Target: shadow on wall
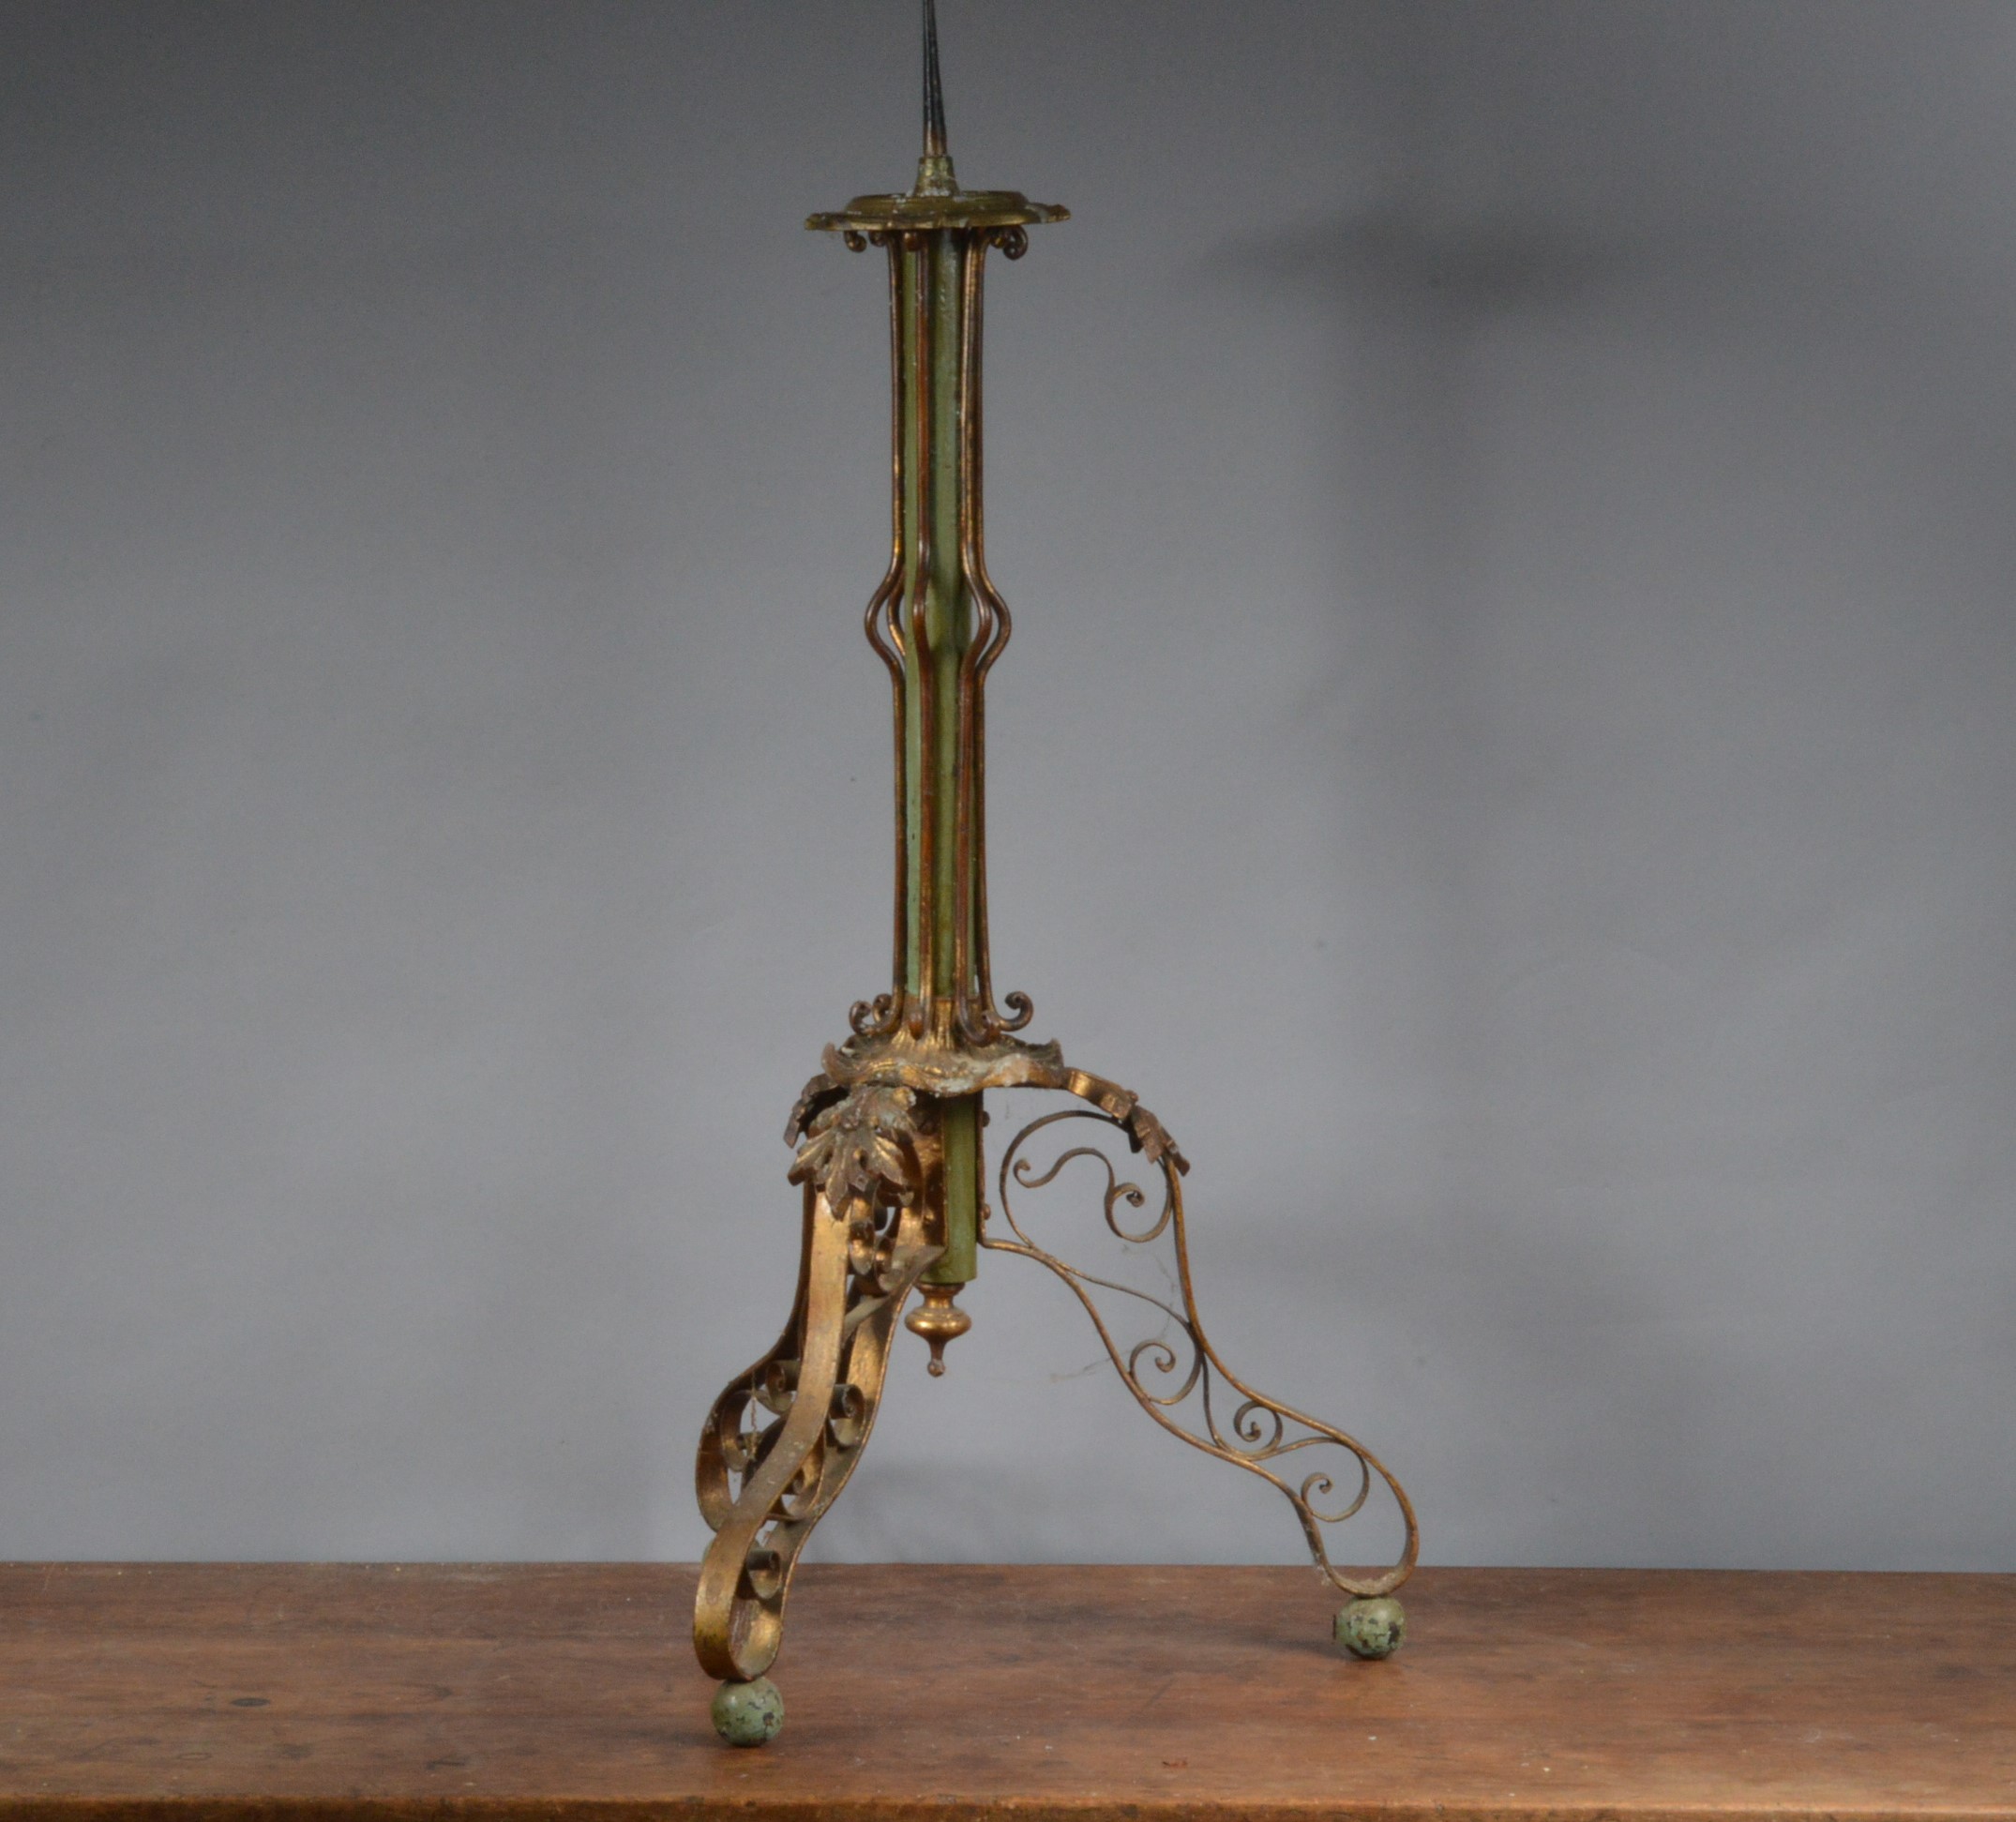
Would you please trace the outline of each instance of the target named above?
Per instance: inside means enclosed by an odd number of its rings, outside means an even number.
[[[1414,1319],[1436,1318],[1424,1400],[1452,1401],[1504,1448],[1438,1453],[1432,1433],[1411,1442],[1436,1559],[1709,1561],[1801,1564],[1997,1567],[1998,1506],[1988,1467],[2013,1444],[1996,1376],[1953,1366],[1998,1351],[1993,1207],[2016,1162],[1996,1102],[2010,1078],[2013,942],[2003,906],[2016,762],[1999,702],[2015,675],[2016,561],[1993,477],[2012,478],[2006,406],[1983,409],[1984,323],[1950,309],[1948,294],[1820,248],[1659,242],[1537,224],[1451,226],[1396,210],[1215,253],[1206,276],[1325,317],[1337,410],[1327,661],[1281,691],[1328,766],[1352,1005],[1411,1038],[1390,1070],[1409,1138],[1353,1178],[1354,1295],[1379,1305],[1378,1280],[1409,1278]],[[1891,1493],[1862,1486],[1874,1430],[1895,1435]],[[1602,1490],[1593,1507],[1559,1513],[1549,1481]],[[1912,1483],[1941,1485],[1947,1509],[1929,1529]]]

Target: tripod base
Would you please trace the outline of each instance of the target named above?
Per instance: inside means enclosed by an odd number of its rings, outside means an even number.
[[[719,1395],[703,1427],[696,1473],[700,1506],[715,1535],[703,1561],[696,1602],[695,1646],[702,1668],[724,1684],[715,1702],[715,1727],[733,1744],[763,1744],[782,1724],[782,1700],[765,1676],[779,1651],[790,1576],[806,1540],[852,1471],[878,1410],[895,1323],[912,1288],[942,1250],[943,1163],[936,1099],[911,1067],[884,1073],[851,1047],[830,1054],[792,1116],[804,1141],[790,1176],[804,1188],[805,1242],[794,1309],[776,1345]],[[1018,1047],[1006,1080],[958,1081],[961,1093],[994,1085],[1061,1089],[1085,1104],[1038,1117],[1015,1136],[1001,1156],[999,1212],[982,1209],[981,1247],[1032,1260],[1057,1275],[1081,1303],[1127,1390],[1153,1421],[1195,1448],[1263,1479],[1289,1500],[1318,1574],[1352,1600],[1336,1617],[1336,1641],[1358,1657],[1387,1657],[1405,1636],[1405,1615],[1392,1596],[1418,1559],[1417,1522],[1404,1489],[1377,1458],[1347,1434],[1254,1389],[1227,1369],[1203,1330],[1193,1289],[1181,1182],[1189,1166],[1159,1122],[1117,1084],[1063,1066],[1053,1047]],[[1173,1302],[1072,1266],[1033,1240],[1011,1198],[1049,1186],[1073,1166],[1093,1180],[1109,1233],[1135,1247],[1166,1244],[1173,1254]],[[1405,1528],[1404,1550],[1391,1569],[1362,1574],[1331,1563],[1326,1532],[1364,1509],[1377,1483],[1389,1490]],[[909,1324],[931,1342],[935,1374],[945,1344],[970,1324],[947,1287],[931,1287]],[[1161,1185],[1153,1215],[1140,1216],[1151,1198],[1108,1154],[1118,1138]]]

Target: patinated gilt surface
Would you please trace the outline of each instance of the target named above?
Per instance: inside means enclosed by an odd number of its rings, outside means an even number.
[[[791,1314],[775,1348],[725,1389],[705,1423],[698,1465],[700,1506],[716,1534],[699,1580],[694,1636],[701,1664],[718,1679],[755,1679],[777,1655],[790,1578],[805,1540],[850,1474],[879,1405],[894,1324],[915,1286],[926,1295],[907,1324],[929,1344],[932,1374],[972,1318],[956,1302],[985,1250],[1040,1263],[1078,1297],[1128,1392],[1155,1421],[1188,1443],[1270,1483],[1287,1498],[1317,1569],[1340,1592],[1384,1595],[1407,1578],[1420,1549],[1413,1509],[1395,1477],[1354,1438],[1233,1376],[1205,1333],[1192,1283],[1181,1180],[1189,1163],[1131,1090],[1067,1064],[1059,1045],[1020,1038],[1034,1012],[1027,994],[994,990],[987,902],[985,685],[1014,629],[1009,608],[987,570],[984,529],[983,282],[988,252],[1021,258],[1032,227],[1068,215],[1012,191],[967,191],[946,148],[933,6],[925,0],[925,143],[910,192],[863,197],[807,224],[886,255],[891,326],[891,515],[888,567],[865,608],[864,631],[890,678],[894,773],[893,920],[890,986],[850,1008],[850,1035],[830,1047],[786,1123],[805,1199],[804,1261]],[[1093,1157],[1105,1170],[1104,1227],[1121,1242],[1173,1253],[1173,1302],[1077,1268],[1024,1227],[1012,1198]],[[982,1143],[984,1094],[1013,1090],[1052,1090],[1082,1105],[1035,1119],[1004,1148],[997,1208],[989,1207]],[[1398,1521],[1399,1551],[1386,1569],[1340,1567],[1330,1536],[1383,1490]],[[1147,1195],[1093,1145],[1073,1145],[1034,1175],[1031,1152],[1068,1120],[1140,1155],[1161,1200],[1158,1216],[1129,1226]],[[1122,1310],[1151,1318],[1151,1333],[1128,1337]]]

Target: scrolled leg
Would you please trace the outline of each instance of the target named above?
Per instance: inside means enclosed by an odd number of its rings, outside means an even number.
[[[1418,1525],[1406,1491],[1376,1455],[1347,1433],[1257,1391],[1229,1371],[1205,1333],[1197,1310],[1188,1253],[1181,1179],[1190,1167],[1159,1122],[1116,1084],[1075,1072],[1071,1091],[1091,1104],[1043,1116],[1022,1128],[1002,1153],[999,1182],[1000,1212],[1007,1230],[983,1233],[983,1247],[1032,1259],[1060,1277],[1082,1303],[1128,1391],[1155,1422],[1188,1444],[1266,1480],[1286,1498],[1297,1517],[1314,1563],[1330,1585],[1355,1598],[1347,1614],[1375,1602],[1383,1619],[1399,1604],[1386,1598],[1408,1577],[1419,1556]],[[1176,1302],[1079,1270],[1033,1241],[1016,1207],[1016,1192],[1041,1190],[1080,1162],[1105,1177],[1102,1193],[1105,1224],[1121,1241],[1144,1246],[1166,1241],[1174,1255]],[[1404,1548],[1393,1566],[1368,1576],[1350,1574],[1331,1562],[1326,1533],[1364,1509],[1377,1483],[1390,1491],[1405,1530]],[[1067,1143],[1040,1168],[1030,1148],[1046,1135],[1067,1141],[1089,1126],[1121,1136],[1160,1179],[1159,1207],[1149,1216],[1149,1193],[1126,1179],[1100,1142]],[[1108,1312],[1139,1305],[1158,1315],[1157,1332],[1136,1341],[1120,1338]],[[1372,1629],[1353,1623],[1352,1638],[1373,1646]],[[1395,1646],[1400,1623],[1386,1630]]]
[[[804,1242],[799,1285],[790,1323],[771,1351],[724,1390],[703,1425],[695,1474],[699,1504],[715,1535],[702,1563],[696,1602],[694,1645],[703,1670],[730,1685],[752,1684],[771,1666],[780,1648],[789,1582],[805,1541],[849,1479],[871,1430],[885,1376],[893,1330],[906,1297],[940,1250],[930,1236],[928,1210],[938,1165],[932,1107],[907,1091],[862,1087],[819,1113],[790,1175],[804,1185]],[[755,1744],[736,1732],[760,1704],[730,1701],[715,1708],[724,1737]]]

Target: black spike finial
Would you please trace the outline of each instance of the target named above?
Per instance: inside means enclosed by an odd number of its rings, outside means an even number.
[[[935,0],[923,0],[924,64],[924,156],[941,159],[947,156],[946,134],[940,68]]]

